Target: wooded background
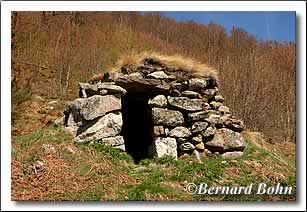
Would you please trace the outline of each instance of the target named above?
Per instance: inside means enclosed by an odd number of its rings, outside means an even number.
[[[229,34],[223,26],[213,23],[205,26],[194,22],[178,22],[159,13],[123,12],[12,12],[12,110],[32,94],[65,99],[74,99],[78,94],[78,81],[86,81],[94,74],[107,71],[114,66],[121,55],[151,50],[166,54],[179,54],[193,58],[216,68],[219,72],[221,84],[219,89],[221,94],[225,97],[225,104],[240,118],[244,120],[248,129],[263,132],[267,138],[267,142],[296,142],[296,48],[294,43],[280,43],[273,41],[260,41],[240,28],[233,28]]]

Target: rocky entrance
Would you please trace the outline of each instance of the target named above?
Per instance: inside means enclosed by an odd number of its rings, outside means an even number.
[[[137,164],[142,158],[170,156],[176,159],[188,155],[195,155],[196,159],[202,161],[200,155],[210,156],[216,154],[220,154],[224,157],[234,157],[234,155],[242,155],[246,144],[241,134],[244,129],[244,123],[233,115],[228,107],[224,105],[224,97],[218,94],[218,80],[215,72],[203,65],[196,64],[188,69],[184,60],[180,60],[185,65],[172,66],[174,58],[170,58],[170,64],[162,63],[155,59],[145,58],[140,64],[131,67],[124,66],[116,72],[107,72],[101,77],[86,83],[80,83],[79,97],[72,102],[64,112],[65,116],[60,122],[74,133],[76,143],[101,143],[125,151],[133,157]]]
[[[152,128],[153,128],[151,116],[151,111],[148,105],[149,96],[143,94],[133,93],[128,92],[127,94],[123,96],[121,101],[122,103],[122,110],[123,122],[122,135],[125,141],[125,146],[127,153],[131,155],[136,163],[138,163],[142,159],[149,157],[149,147],[153,140],[152,135]]]

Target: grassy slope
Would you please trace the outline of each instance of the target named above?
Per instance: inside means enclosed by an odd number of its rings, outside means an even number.
[[[46,111],[40,109],[47,101],[40,102],[28,100],[19,107],[15,124],[19,131],[13,129],[12,154],[12,200],[78,200],[82,201],[115,200],[161,200],[165,201],[174,200],[192,200],[223,201],[238,200],[242,201],[253,200],[295,200],[295,195],[290,196],[250,195],[233,196],[229,195],[210,196],[206,195],[191,195],[184,191],[184,186],[188,183],[207,183],[211,185],[244,185],[262,182],[274,185],[279,181],[282,185],[295,186],[295,144],[275,145],[266,144],[258,133],[247,132],[243,133],[249,143],[245,151],[244,156],[236,160],[225,160],[219,157],[209,158],[202,164],[197,163],[189,159],[174,161],[169,158],[151,159],[144,160],[138,165],[134,164],[130,156],[125,153],[99,145],[93,146],[81,145],[75,146],[70,135],[62,129],[52,127],[46,123],[48,118],[52,120],[56,117],[51,114],[57,114],[62,109],[64,104],[60,100],[54,108]],[[42,144],[50,144],[55,151],[47,152],[42,149]],[[43,168],[33,168],[37,161],[43,161]]]

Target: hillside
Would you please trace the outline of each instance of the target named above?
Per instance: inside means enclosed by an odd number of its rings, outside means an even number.
[[[29,92],[40,95],[46,96],[72,99],[77,96],[78,81],[86,81],[95,74],[107,71],[114,67],[121,55],[146,51],[155,51],[170,55],[177,54],[190,57],[209,65],[219,70],[221,85],[221,94],[225,97],[227,105],[240,117],[244,120],[249,129],[263,132],[272,143],[295,142],[295,107],[296,97],[295,93],[296,59],[295,54],[296,50],[295,43],[279,43],[272,41],[265,42],[256,40],[253,36],[238,28],[233,28],[229,34],[222,26],[212,23],[206,26],[191,22],[177,22],[158,13],[146,13],[142,15],[137,12],[85,12],[81,13],[57,12],[19,12],[12,15],[12,55],[13,67],[12,72],[13,96]]]
[[[182,159],[175,161],[169,157],[154,159],[144,159],[139,164],[135,164],[129,155],[112,148],[100,145],[74,145],[70,134],[61,129],[45,124],[57,117],[57,113],[64,108],[67,102],[46,98],[34,98],[26,101],[21,105],[18,112],[20,115],[16,122],[13,138],[12,143],[12,200],[73,200],[84,201],[117,200],[183,201],[257,201],[261,200],[272,201],[296,201],[295,193],[291,195],[193,195],[183,190],[188,183],[206,183],[212,186],[231,186],[264,183],[275,186],[278,181],[283,186],[296,186],[295,147],[293,143],[274,145],[266,143],[261,133],[246,131],[243,136],[249,141],[243,157],[236,159],[224,159],[220,157],[207,158],[204,163],[200,163],[191,158]]]
[[[296,103],[296,46],[292,43],[280,43],[273,41],[259,41],[242,29],[233,28],[229,34],[222,26],[212,23],[206,26],[191,22],[178,22],[159,13],[119,12],[13,12],[12,17],[12,190],[12,200],[179,200],[232,201],[264,200],[275,201],[296,201],[296,195],[213,195],[192,195],[183,189],[189,183],[206,183],[213,186],[228,186],[264,183],[269,185],[296,186]],[[243,156],[236,159],[225,159],[219,156],[208,157],[203,164],[188,156],[175,161],[167,157],[142,160],[135,164],[132,157],[127,154],[103,145],[89,145],[75,144],[72,135],[63,129],[53,127],[54,121],[63,115],[63,109],[79,96],[79,82],[90,81],[124,65],[138,65],[139,61],[129,55],[138,55],[142,52],[157,52],[162,55],[180,55],[182,69],[193,70],[206,68],[208,74],[217,80],[220,86],[218,91],[225,99],[225,103],[235,115],[244,121],[247,129],[241,133],[247,142]],[[178,63],[170,57],[165,59]],[[189,66],[189,62],[197,66]],[[197,74],[205,74],[204,70]]]

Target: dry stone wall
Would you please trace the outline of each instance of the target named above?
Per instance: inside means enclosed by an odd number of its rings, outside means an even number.
[[[151,110],[152,132],[152,139],[148,148],[148,155],[160,157],[167,155],[177,158],[186,154],[192,154],[199,158],[199,154],[203,153],[208,155],[221,154],[225,157],[241,156],[246,145],[241,133],[244,129],[243,121],[233,116],[228,107],[224,105],[224,99],[218,92],[218,81],[211,77],[199,77],[190,72],[165,65],[153,59],[149,58],[144,60],[142,64],[136,67],[123,67],[118,72],[106,73],[101,79],[85,83],[80,83],[79,98],[73,101],[65,111],[64,126],[75,134],[75,142],[80,143],[100,142],[125,151],[125,140],[121,133],[123,124],[121,98],[128,93],[138,93],[138,95],[150,96],[147,107]]]

